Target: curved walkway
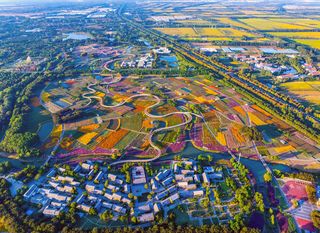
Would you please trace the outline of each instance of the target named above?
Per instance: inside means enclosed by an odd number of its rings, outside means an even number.
[[[183,115],[186,119],[185,121],[179,124],[171,126],[159,128],[154,130],[150,132],[148,140],[151,146],[156,150],[157,154],[154,158],[148,159],[137,159],[125,160],[115,161],[109,165],[115,165],[130,162],[151,162],[159,158],[162,154],[161,150],[152,140],[153,136],[157,133],[168,130],[183,126],[188,124],[192,121],[193,117],[191,116],[195,116],[203,119],[203,116],[193,113],[189,112],[185,112],[179,111],[161,115],[156,115],[152,114],[149,110],[159,105],[161,101],[159,97],[151,94],[145,94],[145,93],[133,95],[127,98],[122,102],[115,105],[105,105],[102,98],[98,96],[91,96],[97,91],[91,87],[96,86],[98,82],[91,84],[89,84],[87,88],[91,91],[83,94],[82,97],[90,100],[86,106],[90,105],[93,99],[98,100],[100,105],[105,108],[112,108],[119,107],[123,105],[131,100],[135,98],[142,97],[150,97],[155,99],[157,102],[145,108],[144,113],[147,116],[151,118],[164,118],[169,116],[178,114]],[[101,85],[109,85],[118,82],[122,79],[115,80],[114,81],[101,83]],[[107,89],[108,93],[110,91]]]

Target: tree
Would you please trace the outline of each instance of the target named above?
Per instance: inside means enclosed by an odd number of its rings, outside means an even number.
[[[313,223],[313,224],[316,228],[320,229],[320,211],[316,210],[313,210],[311,213],[311,219]]]
[[[216,190],[214,190],[213,193],[214,193],[215,201],[217,204],[221,204],[221,201],[219,192]]]
[[[257,192],[256,192],[254,197],[256,204],[257,207],[260,212],[264,213],[265,205],[264,207],[263,196],[261,193]]]
[[[231,229],[235,232],[240,232],[240,230],[243,226],[244,225],[243,221],[243,217],[241,213],[239,213],[235,215],[233,220],[229,221],[229,225]]]
[[[296,199],[292,199],[291,202],[294,208],[297,208],[299,205],[298,201]]]
[[[317,202],[316,191],[315,187],[311,185],[307,185],[306,188],[307,193],[309,201],[314,204]]]
[[[268,183],[272,181],[272,176],[270,172],[266,172],[264,175],[264,181]]]
[[[132,215],[131,220],[135,225],[138,221],[138,220],[135,216],[133,216]]]
[[[97,210],[96,212],[95,208],[90,208],[89,210],[89,214],[92,215],[97,215]]]

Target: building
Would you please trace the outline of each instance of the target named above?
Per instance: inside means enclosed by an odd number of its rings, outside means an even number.
[[[46,206],[43,211],[43,214],[47,216],[51,216],[51,217],[59,215],[60,211],[61,212],[59,209],[48,207],[50,206]]]
[[[147,214],[143,214],[137,217],[138,221],[143,223],[144,222],[149,222],[154,221],[154,214],[152,213],[145,213]]]
[[[145,184],[146,182],[146,177],[145,172],[143,166],[137,166],[132,168],[132,183],[135,184]]]

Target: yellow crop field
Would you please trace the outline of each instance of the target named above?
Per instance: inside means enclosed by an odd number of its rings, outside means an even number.
[[[227,145],[225,136],[222,132],[218,132],[216,138],[217,140],[221,145],[226,146]]]
[[[276,150],[274,151],[280,154],[285,153],[291,152],[295,151],[295,148],[293,146],[289,145],[286,146],[276,147],[272,149]]]
[[[309,46],[313,48],[320,49],[320,39],[316,40],[302,39],[296,39],[295,41],[298,43],[303,44]]]
[[[305,82],[301,81],[298,81],[294,82],[290,82],[282,84],[282,86],[290,92],[311,103],[318,104],[320,104],[320,81],[307,81]]]
[[[240,40],[235,38],[221,37],[204,37],[206,38],[201,38],[205,41],[230,41],[235,40],[239,41]],[[186,40],[190,41],[195,40],[199,40],[199,37],[189,37],[187,38],[183,38]]]
[[[253,123],[258,126],[262,125],[266,125],[266,123],[259,118],[257,116],[250,112],[248,112],[248,115],[252,123]]]
[[[212,37],[212,41],[220,38],[221,37],[228,39],[230,37],[240,37],[244,36],[251,37],[255,37],[257,36],[253,34],[248,32],[235,29],[231,28],[194,28],[196,29],[190,28],[155,28],[155,30],[157,30],[163,33],[170,35],[175,35],[189,37]]]
[[[85,145],[86,145],[99,133],[93,132],[89,132],[91,133],[87,133],[83,135],[79,138],[78,139],[79,142]]]
[[[203,24],[211,24],[211,22],[204,20],[200,20],[201,19],[197,20],[181,20],[175,21],[182,24],[192,24],[196,25]]]
[[[239,27],[251,30],[252,28],[253,30],[253,28],[245,24],[234,20],[229,18],[217,18],[216,21],[217,19],[220,23],[227,24],[237,27]]]
[[[314,91],[320,88],[320,81],[296,81],[294,82],[290,82],[284,83],[281,85],[287,89],[287,90],[292,91]]]
[[[311,19],[299,18],[273,18],[270,20],[283,23],[286,23],[298,25],[309,27],[315,28],[319,29],[320,27],[320,21]]]
[[[320,32],[272,32],[271,35],[279,37],[292,38],[302,38],[311,39],[315,38],[316,39],[320,38]]]
[[[282,22],[273,21],[268,19],[262,18],[247,18],[245,19],[240,19],[240,21],[246,24],[259,30],[268,30],[287,29],[295,29],[299,30],[310,29],[310,27]]]
[[[200,28],[196,29],[200,36],[208,36],[225,37],[240,37],[244,36],[251,37],[256,37],[254,34],[239,30],[231,28]]]
[[[193,37],[197,36],[197,33],[192,29],[194,28],[154,28],[154,29],[159,31],[165,34],[172,35],[172,36],[176,35],[181,36],[188,36]]]

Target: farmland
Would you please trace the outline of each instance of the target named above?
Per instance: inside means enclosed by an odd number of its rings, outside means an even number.
[[[295,39],[296,42],[300,44],[306,45],[312,48],[319,49],[320,49],[320,42],[319,40],[305,39]]]
[[[298,82],[292,82],[284,83],[282,86],[290,93],[294,95],[296,95],[300,98],[311,103],[319,105],[320,103],[320,92],[319,90],[320,86],[320,82],[318,81],[312,81],[302,82],[296,81]]]
[[[155,28],[155,30],[157,30],[163,33],[170,35],[174,35],[192,37],[218,37],[216,38],[223,37],[229,38],[236,37],[240,37],[245,36],[249,37],[253,37],[257,36],[253,34],[248,32],[230,28],[202,28],[198,27],[200,28]]]
[[[291,23],[284,20],[277,21],[272,19],[258,18],[253,18],[251,19],[240,19],[241,22],[245,24],[258,30],[271,30],[288,29],[301,30],[310,29],[311,27],[307,25],[303,25]]]

